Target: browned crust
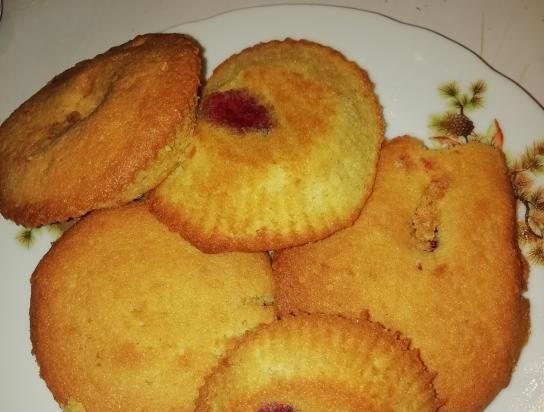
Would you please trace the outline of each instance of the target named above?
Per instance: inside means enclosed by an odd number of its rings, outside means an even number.
[[[382,411],[413,410],[414,404],[418,406],[417,412],[438,410],[442,403],[437,397],[433,384],[434,374],[428,370],[421,360],[418,351],[412,348],[409,341],[396,332],[390,331],[379,324],[363,318],[352,320],[334,315],[296,313],[296,315],[287,315],[278,321],[249,330],[223,357],[219,364],[206,380],[200,391],[196,411],[207,412],[255,410],[256,403],[279,401],[296,406],[298,401],[307,402],[319,396],[321,392],[332,391],[330,400],[348,410]],[[398,371],[389,374],[388,368]],[[402,376],[402,382],[396,379]],[[375,372],[366,374],[371,369]]]
[[[307,175],[319,174],[335,163],[330,158],[341,162],[350,157],[346,152],[347,143],[342,143],[342,149],[329,153],[329,159],[325,159],[326,145],[334,146],[340,137],[334,134],[336,127],[327,123],[327,112],[336,108],[324,107],[322,112],[315,110],[316,119],[305,122],[304,107],[292,105],[293,96],[303,96],[308,93],[301,82],[295,84],[300,87],[290,91],[290,101],[279,92],[266,103],[286,111],[282,116],[300,111],[298,122],[288,121],[272,129],[266,137],[250,133],[243,135],[225,128],[220,128],[201,118],[197,122],[195,143],[182,166],[151,194],[151,209],[166,223],[204,251],[215,252],[228,250],[257,251],[285,248],[321,239],[354,223],[371,190],[385,127],[381,107],[367,72],[336,50],[307,40],[284,39],[258,44],[228,58],[215,69],[203,91],[204,96],[224,88],[238,72],[261,58],[270,55],[271,65],[261,62],[264,71],[279,64],[294,65],[287,57],[282,63],[283,53],[291,54],[297,49],[319,61],[329,62],[318,69],[312,66],[307,69],[301,59],[300,67],[309,72],[321,70],[331,75],[341,73],[344,79],[336,92],[340,95],[356,95],[354,105],[366,115],[374,138],[365,150],[355,144],[349,148],[370,159],[364,171],[342,184],[332,185],[328,177],[324,177],[320,190],[330,192],[330,202],[319,208],[319,212],[311,210],[310,201],[302,197],[309,186]],[[272,184],[267,173],[276,167],[290,177],[299,176],[297,184],[288,181],[286,189],[271,193],[266,190]],[[339,187],[352,190],[348,195],[344,192],[332,201]],[[214,161],[198,164],[202,152]],[[262,94],[257,81],[254,88],[248,87],[249,93]],[[192,189],[180,190],[180,186],[194,182]],[[351,205],[337,203],[341,199],[348,199]],[[351,130],[358,130],[357,121],[353,121]],[[328,126],[334,129],[332,133],[323,131]],[[329,173],[345,172],[339,168]],[[205,209],[202,220],[198,214]],[[319,79],[327,78],[320,72]]]
[[[273,309],[268,303],[272,298],[272,283],[270,263],[265,253],[249,254],[237,253],[208,255],[199,251],[163,225],[147,210],[141,201],[126,206],[91,212],[65,233],[39,263],[31,278],[30,336],[41,375],[59,404],[64,405],[71,399],[81,402],[88,412],[151,410],[192,411],[198,387],[233,339],[258,324],[275,320]]]
[[[179,163],[175,153],[185,146],[184,142],[193,129],[201,67],[200,48],[194,41],[186,36],[174,33],[141,35],[92,59],[81,62],[57,76],[10,115],[0,127],[0,211],[5,217],[25,226],[38,226],[82,215],[92,209],[112,206],[130,201],[158,184]]]
[[[192,221],[190,214],[185,214],[179,209],[167,202],[162,202],[160,198],[152,196],[149,205],[150,209],[160,220],[174,231],[179,233],[199,249],[207,253],[219,253],[227,251],[254,252],[279,250],[304,244],[325,238],[337,231],[350,226],[358,217],[364,204],[370,193],[362,198],[360,207],[344,218],[338,220],[326,227],[317,228],[313,226],[307,226],[303,232],[291,230],[287,233],[269,231],[258,233],[255,237],[237,236],[233,233],[228,237],[214,232],[204,233],[199,225]]]
[[[419,140],[403,136],[386,143],[383,148],[374,190],[361,215],[354,225],[320,242],[274,253],[273,267],[277,290],[275,300],[279,314],[300,310],[343,314],[356,317],[362,311],[368,311],[373,319],[405,334],[420,351],[425,364],[437,373],[435,383],[439,396],[447,401],[443,410],[450,412],[473,412],[482,410],[510,380],[511,374],[529,332],[528,303],[521,295],[523,288],[523,264],[515,236],[515,203],[503,154],[490,146],[474,143],[440,151],[427,150]],[[444,179],[450,185],[437,207],[439,212],[438,247],[433,251],[419,250],[411,237],[410,220],[416,210],[421,194],[433,179]]]

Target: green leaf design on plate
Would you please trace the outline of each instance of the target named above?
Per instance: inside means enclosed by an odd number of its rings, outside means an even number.
[[[538,175],[544,175],[544,139],[539,139],[529,146],[525,150],[519,157],[505,152],[507,163],[515,196],[520,206],[519,212],[524,218],[517,223],[518,229],[518,242],[524,251],[529,261],[535,264],[544,265],[544,179],[538,179]],[[503,146],[505,137],[498,120],[494,119],[484,133],[479,133],[476,126],[466,113],[484,106],[485,102],[484,95],[487,90],[487,83],[483,80],[478,80],[470,84],[467,92],[463,92],[458,82],[452,81],[443,84],[438,87],[438,94],[445,99],[448,109],[444,112],[433,114],[429,117],[429,127],[436,135],[430,137],[431,143],[439,147],[449,147],[474,141],[494,146],[504,151]]]
[[[445,145],[453,145],[479,139],[479,135],[474,133],[475,126],[472,120],[467,116],[466,112],[478,109],[485,105],[484,94],[487,89],[487,86],[484,80],[479,80],[472,83],[469,87],[468,92],[463,93],[459,84],[455,81],[451,81],[438,87],[439,95],[445,99],[448,109],[444,112],[430,115],[428,127],[438,135],[430,138],[440,144]]]
[[[38,228],[29,228],[21,227],[18,231],[15,236],[16,241],[25,249],[31,249],[36,243],[39,238],[47,234],[50,236],[52,241],[58,240],[66,230],[74,224],[78,219],[73,219],[68,221],[42,226]]]
[[[21,228],[17,233],[15,237],[18,243],[23,247],[29,250],[35,243],[38,235],[39,229],[31,228]]]

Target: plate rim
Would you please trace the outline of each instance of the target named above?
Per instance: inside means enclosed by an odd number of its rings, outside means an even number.
[[[212,15],[187,21],[169,26],[161,30],[161,32],[170,32],[182,26],[201,23],[231,14],[258,9],[300,8],[314,8],[343,10],[376,16],[409,27],[425,31],[435,35],[467,51],[475,57],[482,63],[494,72],[515,85],[529,97],[540,109],[544,111],[544,102],[542,103],[530,92],[517,81],[496,68],[474,50],[460,42],[434,29],[405,21],[374,10],[345,5],[310,3],[286,2],[284,3],[262,5],[255,5],[239,7],[216,13]]]

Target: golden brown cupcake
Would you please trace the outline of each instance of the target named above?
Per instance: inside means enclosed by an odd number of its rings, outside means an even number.
[[[193,144],[187,149],[185,162],[153,192],[151,208],[162,220],[202,250],[214,252],[229,250],[258,251],[282,248],[320,239],[350,224],[355,220],[371,189],[384,130],[384,123],[380,106],[367,73],[336,50],[308,41],[287,40],[258,44],[230,57],[215,70],[205,86]]]
[[[277,309],[281,314],[296,310],[324,312],[357,317],[362,312],[391,329],[400,331],[420,350],[422,359],[429,369],[437,373],[435,384],[439,397],[445,400],[444,412],[480,412],[509,381],[528,330],[527,302],[522,298],[522,260],[516,243],[515,204],[503,155],[499,150],[487,145],[471,143],[446,150],[429,150],[415,138],[403,137],[387,142],[382,150],[374,190],[359,218],[353,226],[322,241],[275,253],[273,267],[277,285]]]
[[[295,317],[289,316],[279,321],[259,327],[243,336],[235,348],[229,351],[218,367],[206,380],[197,403],[196,412],[239,412],[243,411],[260,412],[360,412],[415,412],[436,411],[440,405],[432,384],[433,375],[427,371],[415,350],[409,348],[408,342],[378,324],[362,319],[355,321],[328,315],[299,315]]]
[[[161,224],[141,203],[124,207],[92,212],[61,237],[39,264],[32,277],[31,314],[31,339],[41,375],[59,404],[86,408],[86,412],[192,411],[199,386],[233,339],[256,325],[273,320],[271,271],[268,257],[264,254],[237,253],[206,255]]]
[[[0,211],[5,217],[25,226],[38,226],[82,215],[90,210],[118,205],[139,197],[162,181],[178,164],[180,154],[187,144],[187,137],[193,131],[200,74],[200,50],[194,41],[180,34],[149,34],[139,36],[92,59],[81,62],[56,77],[17,109],[0,127]]]

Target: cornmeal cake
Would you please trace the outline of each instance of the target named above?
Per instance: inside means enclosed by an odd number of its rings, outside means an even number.
[[[353,226],[321,241],[279,252],[274,255],[273,269],[277,285],[276,304],[280,315],[298,310],[339,314],[354,317],[364,314],[388,328],[400,331],[420,351],[422,360],[430,370],[437,373],[435,384],[439,397],[445,401],[444,412],[480,412],[508,382],[528,332],[528,304],[522,297],[522,259],[516,243],[515,203],[502,151],[487,145],[472,142],[445,150],[429,150],[415,138],[401,137],[386,143],[382,151],[374,190],[360,217]]]
[[[197,403],[196,412],[238,412],[243,411],[266,412],[361,412],[418,412],[437,411],[440,404],[432,383],[433,376],[422,363],[417,352],[409,347],[408,342],[397,334],[387,330],[380,325],[363,319],[355,321],[329,315],[310,315],[300,314],[295,317],[288,316],[276,322],[259,327],[247,333],[225,357],[217,368],[206,380]]]
[[[31,308],[31,339],[41,375],[59,404],[75,409],[84,407],[87,412],[192,411],[199,387],[226,348],[248,329],[273,320],[271,271],[268,255],[240,253],[206,255],[161,224],[141,203],[121,208],[92,212],[61,237],[39,264],[32,277]]]
[[[320,239],[352,223],[357,217],[372,187],[384,129],[382,112],[372,83],[365,71],[332,48],[308,41],[288,39],[259,44],[230,57],[215,70],[205,85],[193,143],[187,150],[185,160],[151,195],[151,209],[162,220],[202,250],[213,252],[229,250],[260,251],[282,248]]]
[[[0,126],[0,214],[18,224],[33,227],[81,216],[91,210],[115,206],[129,202],[156,186],[175,168],[194,128],[201,67],[200,48],[196,42],[183,34],[151,33],[138,36],[95,57],[81,62],[57,76],[20,106]]]

